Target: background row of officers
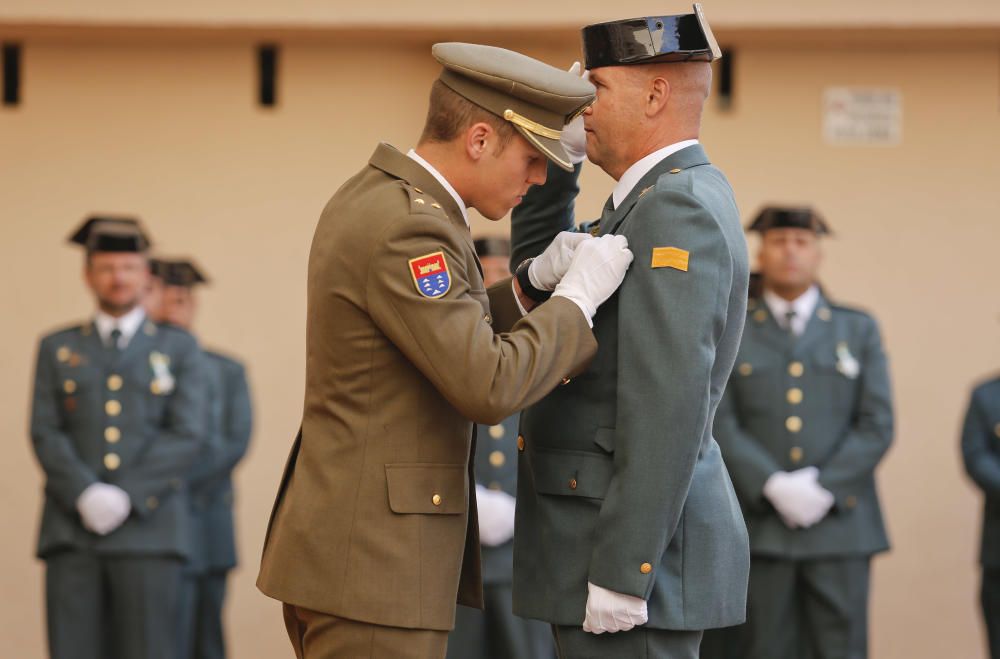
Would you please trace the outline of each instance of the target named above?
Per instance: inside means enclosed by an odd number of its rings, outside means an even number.
[[[194,288],[207,280],[192,262],[148,259],[149,239],[135,220],[91,217],[70,239],[85,248],[84,278],[96,302],[93,319],[44,336],[39,347],[31,421],[31,439],[45,476],[45,499],[37,553],[45,562],[49,646],[52,658],[225,657],[222,614],[227,572],[236,565],[231,473],[247,451],[251,430],[250,394],[243,366],[234,359],[200,348],[191,331],[196,309]],[[830,227],[811,209],[769,207],[748,227],[762,237],[740,353],[717,416],[714,434],[721,447],[750,532],[751,572],[747,624],[705,634],[701,657],[720,659],[866,657],[870,559],[889,548],[873,474],[893,439],[893,416],[887,363],[877,324],[868,313],[832,302],[819,285],[820,240]],[[516,415],[494,426],[480,426],[476,467],[486,611],[460,607],[447,653],[453,659],[555,656],[549,626],[515,617],[511,609],[518,419]],[[982,600],[993,658],[1000,657],[1000,378],[975,388],[963,430],[962,445],[967,471],[985,493]],[[509,274],[510,242],[494,238],[475,241],[488,285]]]

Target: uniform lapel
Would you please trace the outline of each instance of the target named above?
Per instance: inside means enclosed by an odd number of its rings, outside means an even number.
[[[756,301],[756,308],[752,311],[750,323],[754,325],[758,337],[765,343],[769,344],[784,355],[791,352],[796,342],[790,332],[780,326],[767,305],[762,298]]]
[[[667,157],[657,164],[639,180],[619,206],[613,211],[608,219],[602,218],[600,235],[615,233],[625,220],[638,201],[647,191],[651,186],[655,185],[660,176],[675,170],[681,171],[695,166],[709,164],[708,158],[700,144],[696,144],[685,148]]]
[[[828,301],[821,294],[803,333],[796,343],[795,348],[796,354],[807,354],[811,352],[816,344],[821,342],[832,343],[828,338],[832,331],[831,312]]]
[[[147,333],[146,329],[149,324],[149,320],[144,320],[130,340],[127,346],[119,354],[113,364],[115,368],[121,368],[128,363],[140,356],[148,353],[152,343],[152,337]]]

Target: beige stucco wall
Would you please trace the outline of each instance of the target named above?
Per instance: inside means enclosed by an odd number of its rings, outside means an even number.
[[[200,329],[205,343],[240,355],[249,363],[258,421],[251,453],[237,474],[239,539],[244,564],[233,576],[228,619],[234,658],[288,656],[277,604],[258,594],[253,585],[264,527],[286,451],[297,426],[302,396],[305,261],[317,213],[339,183],[361,166],[379,139],[410,147],[421,125],[426,87],[437,73],[420,38],[385,39],[374,52],[344,37],[287,43],[282,55],[281,104],[275,111],[255,108],[252,45],[236,39],[221,43],[188,37],[176,43],[169,39],[26,40],[23,105],[0,111],[0,303],[4,319],[0,349],[0,426],[5,430],[4,477],[0,482],[4,542],[0,544],[0,642],[5,656],[32,657],[43,655],[42,570],[32,557],[42,481],[25,436],[34,345],[39,332],[86,317],[92,308],[80,282],[81,255],[63,243],[72,227],[89,211],[132,212],[142,216],[165,253],[194,255],[215,281],[204,293]],[[710,109],[703,142],[733,183],[745,216],[766,200],[814,202],[838,231],[829,244],[824,282],[837,298],[873,309],[882,320],[896,387],[899,438],[880,475],[894,551],[874,563],[872,644],[874,659],[981,658],[975,567],[979,500],[961,474],[956,436],[969,382],[1000,365],[1000,299],[996,287],[996,245],[1000,239],[1000,162],[1000,58],[994,45],[952,46],[945,58],[914,43],[907,47],[857,52],[829,43],[811,46],[753,42],[738,51],[736,105],[729,114]],[[896,148],[836,148],[823,145],[820,130],[820,94],[826,85],[869,85],[898,87],[904,98],[904,141]],[[567,29],[541,41],[537,35],[503,41],[561,65],[575,58],[574,34]],[[596,215],[612,184],[601,172],[586,172],[580,216]],[[157,11],[200,12],[201,3],[171,3]],[[263,18],[267,3],[241,3]],[[0,14],[32,4],[6,1]],[[102,3],[123,13],[132,3]],[[503,231],[478,219],[476,230]],[[288,12],[304,4],[282,3]]]

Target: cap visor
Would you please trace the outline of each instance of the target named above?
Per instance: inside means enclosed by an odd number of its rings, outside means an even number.
[[[519,126],[515,126],[519,133],[556,165],[567,171],[573,171],[574,167],[559,140],[540,136]]]

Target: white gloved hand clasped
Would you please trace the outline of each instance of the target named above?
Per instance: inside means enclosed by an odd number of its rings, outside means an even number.
[[[542,254],[532,260],[528,268],[528,275],[532,285],[539,290],[553,291],[569,269],[576,249],[582,242],[593,238],[589,233],[564,231],[557,235]]]
[[[572,164],[577,164],[586,160],[586,135],[582,113],[563,128],[560,139],[561,144],[569,157]],[[583,71],[581,76],[581,62],[574,62],[568,71],[574,75],[580,75],[581,79],[585,81],[589,80],[590,71]]]
[[[510,540],[514,534],[516,499],[505,492],[487,489],[477,484],[476,488],[480,541],[483,545],[491,547],[503,544]]]
[[[107,535],[121,526],[128,517],[131,511],[131,502],[128,494],[119,487],[105,483],[97,482],[87,487],[77,499],[76,506],[85,528],[98,535]]]
[[[820,485],[818,481],[819,472],[816,467],[807,467],[793,472],[777,472],[771,475],[765,483],[763,490],[764,497],[770,501],[789,528],[809,528],[824,518],[832,507],[835,501],[834,495]]]
[[[592,634],[611,633],[629,630],[636,626],[645,624],[648,620],[647,602],[640,598],[615,592],[601,587],[588,582],[588,595],[583,630]]]
[[[620,286],[633,259],[633,255],[624,236],[608,234],[604,236],[583,241],[577,247],[569,269],[556,287],[553,295],[567,298],[574,302],[583,312],[591,326],[593,317],[598,307],[610,297]]]

